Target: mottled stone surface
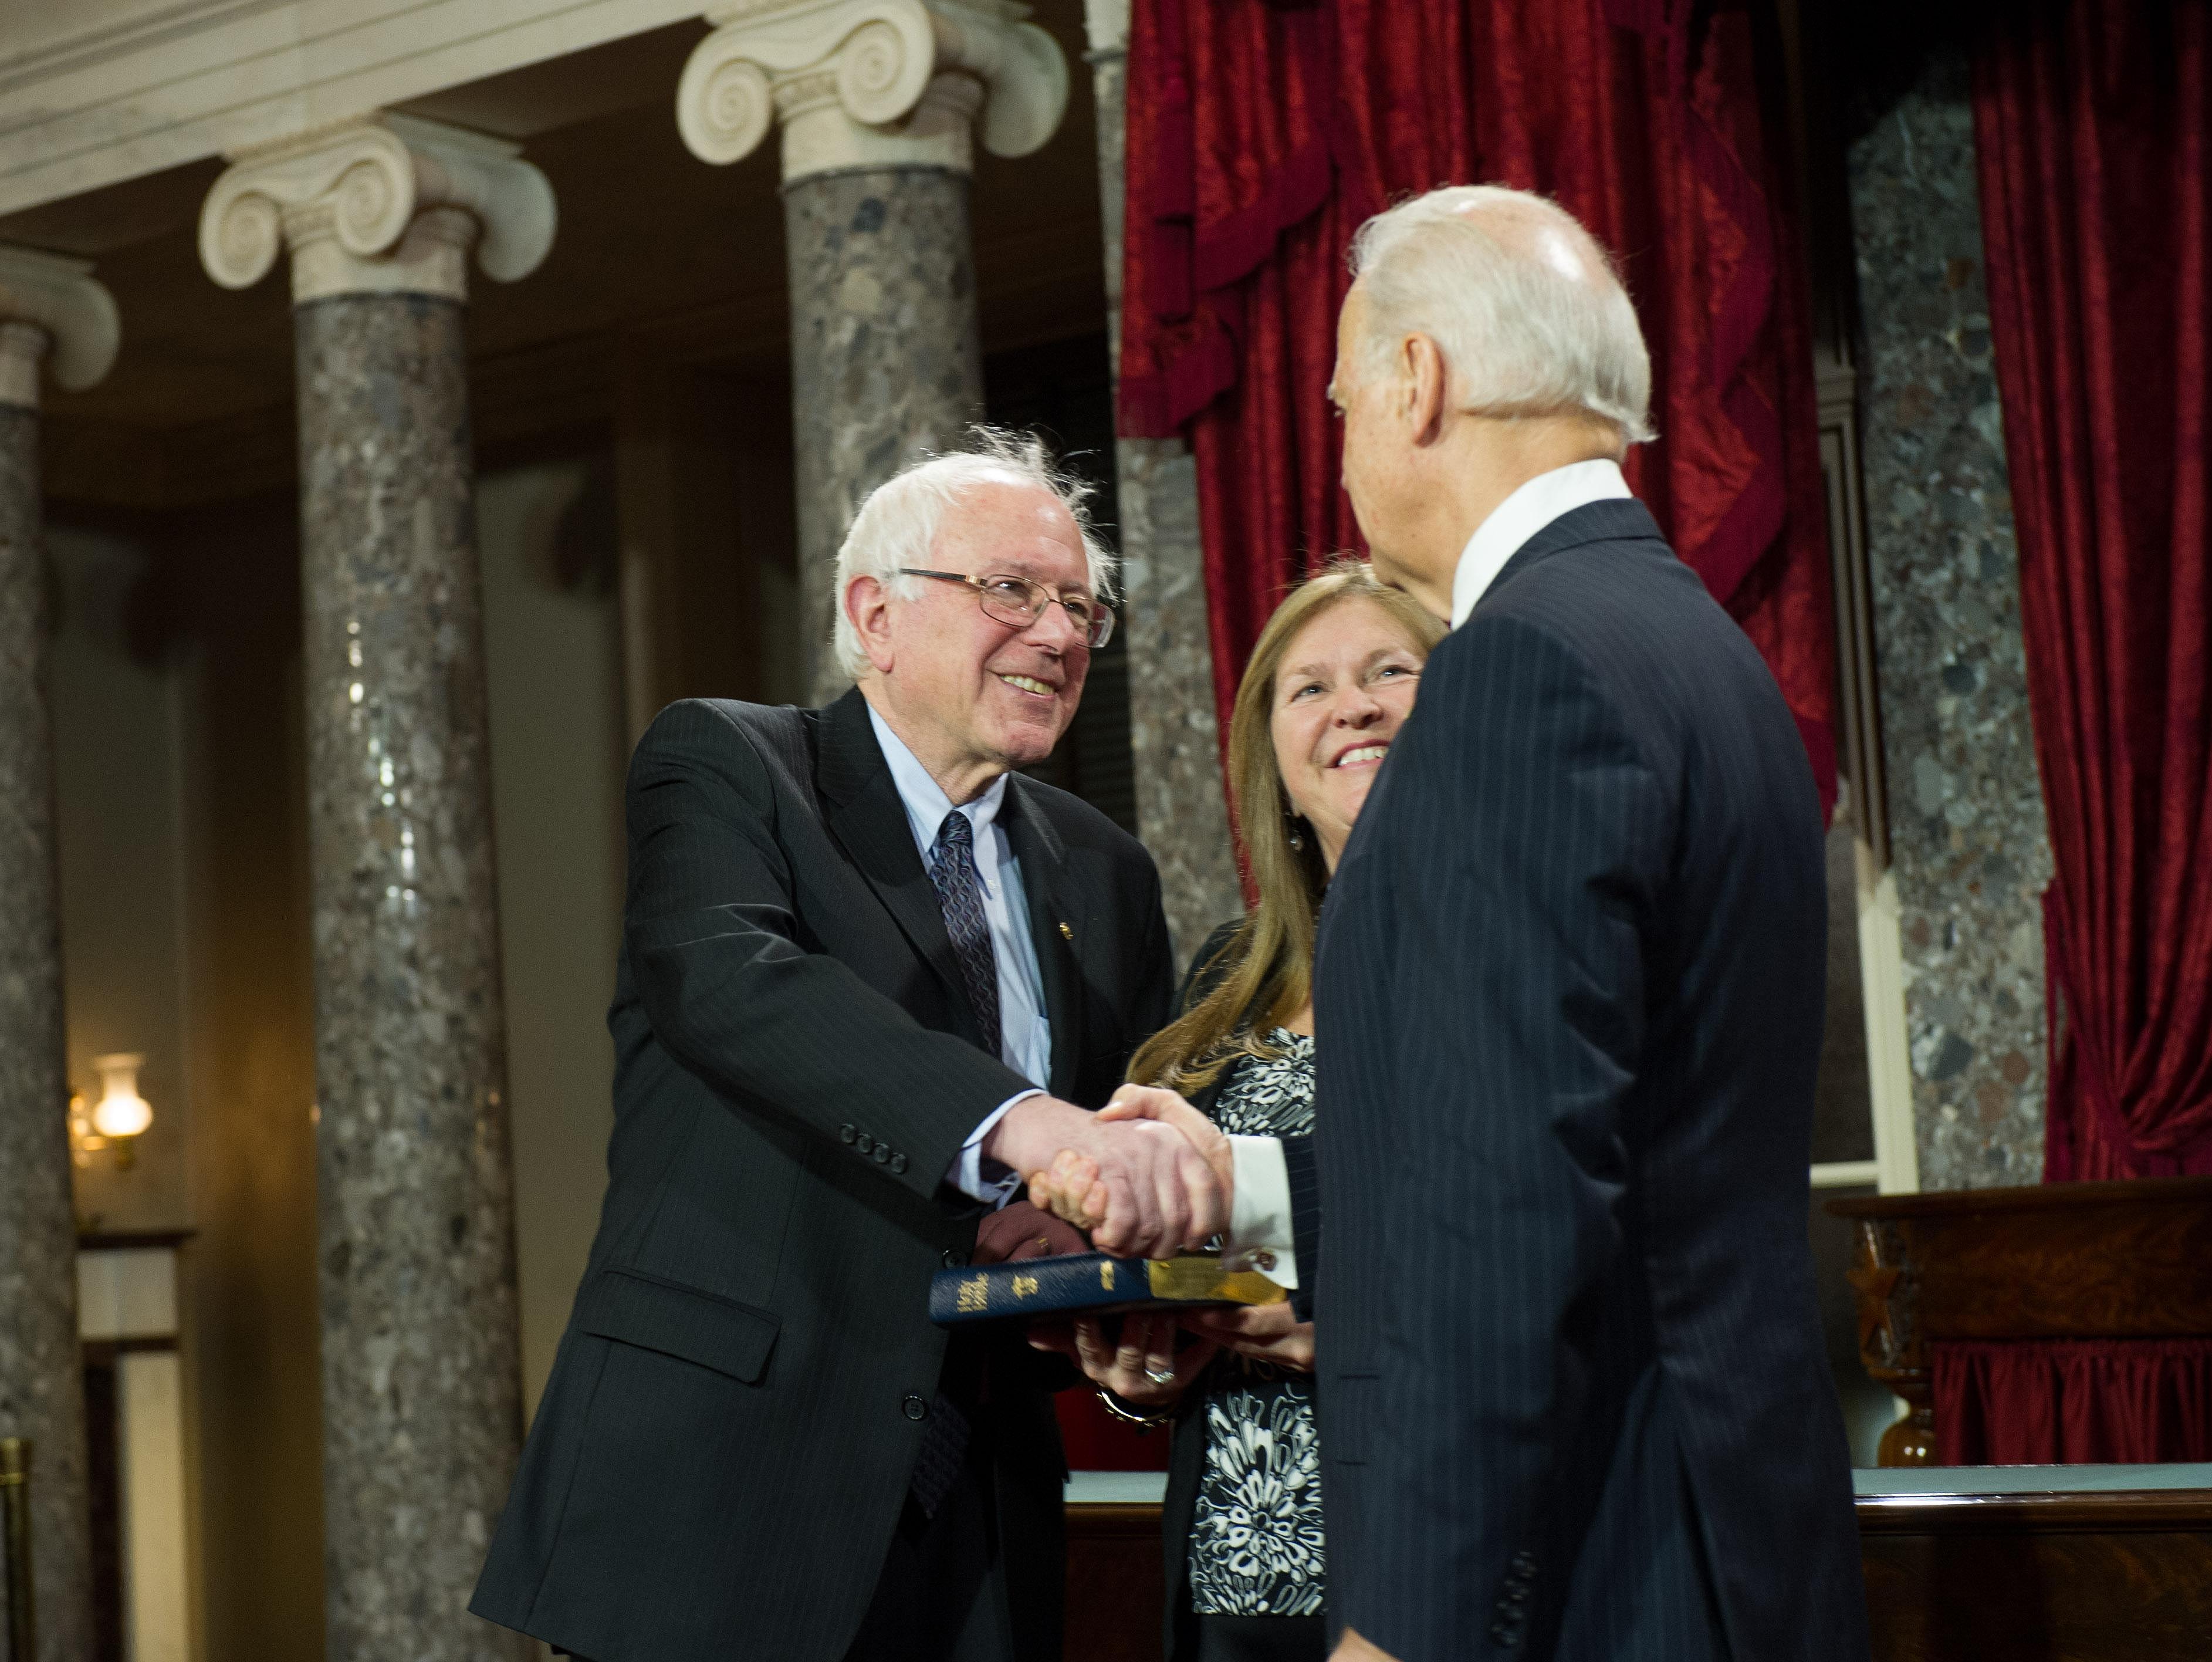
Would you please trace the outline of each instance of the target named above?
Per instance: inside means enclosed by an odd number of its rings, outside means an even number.
[[[461,306],[443,299],[395,295],[341,296],[299,307],[296,319],[317,1050],[319,1230],[328,1653],[331,1662],[485,1662],[525,1655],[520,1639],[465,1615],[465,1604],[507,1492],[520,1440],[517,1299],[479,575],[475,547]]]
[[[1140,835],[1159,868],[1166,913],[1180,965],[1216,924],[1243,910],[1223,785],[1194,461],[1182,441],[1121,439],[1117,441],[1118,492],[1129,674],[1131,740]],[[1121,40],[1092,51],[1110,336],[1117,364],[1123,247],[1127,15],[1125,8],[1115,21]]]
[[[85,1425],[76,1323],[75,1254],[58,918],[51,717],[47,693],[47,600],[42,539],[37,411],[0,403],[0,1435],[33,1441],[33,1525],[40,1662],[77,1662],[89,1653],[91,1614]]]
[[[834,557],[860,505],[876,487],[923,454],[954,448],[982,412],[982,387],[967,177],[939,168],[903,167],[815,174],[784,187],[791,308],[801,611],[813,697],[825,703],[851,684],[830,652]]]
[[[1963,60],[1939,52],[1904,94],[1881,112],[1864,112],[1848,157],[1859,294],[1867,351],[1863,450],[1868,531],[1894,867],[1900,902],[1921,1184],[1931,1190],[2036,1183],[2040,1175],[2047,1084],[2039,897],[2051,870],[2027,704],[2014,544],[1989,327],[1967,79]]]

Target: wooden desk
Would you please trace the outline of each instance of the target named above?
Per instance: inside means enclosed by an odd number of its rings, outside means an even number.
[[[1883,1466],[1927,1464],[1935,1458],[1935,1425],[1928,1345],[1938,1341],[2072,1338],[2168,1338],[2212,1335],[2212,1179],[2178,1178],[1838,1199],[1826,1208],[1856,1225],[1855,1262],[1849,1275],[1856,1295],[1861,1358],[1869,1375],[1907,1401],[1910,1413],[1883,1435],[1879,1457]]]
[[[1856,1473],[1867,1592],[1875,1662],[2195,1662],[2212,1654],[2212,1467],[2077,1467],[1926,1468],[1909,1473]]]
[[[2212,1654],[2212,1467],[1925,1468],[1855,1474],[1875,1662],[2202,1662]],[[1162,1588],[1157,1501],[1070,1505],[1066,1662],[1159,1662]]]

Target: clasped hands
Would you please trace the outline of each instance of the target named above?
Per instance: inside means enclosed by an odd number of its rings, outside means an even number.
[[[1229,1141],[1206,1117],[1173,1092],[1126,1084],[1095,1114],[1048,1096],[1026,1098],[1009,1109],[983,1142],[982,1152],[1026,1178],[1031,1202],[1090,1233],[1098,1249],[1127,1257],[1167,1257],[1229,1231],[1235,1174]]]

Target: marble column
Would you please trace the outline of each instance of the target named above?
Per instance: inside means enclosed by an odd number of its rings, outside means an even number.
[[[1182,440],[1118,439],[1117,478],[1133,755],[1140,837],[1159,866],[1164,907],[1180,965],[1216,924],[1243,910],[1222,774],[1194,460]],[[1086,21],[1094,80],[1110,349],[1118,367],[1121,304],[1129,0],[1086,0]]]
[[[386,116],[240,155],[211,191],[200,225],[203,262],[228,287],[256,282],[289,246],[295,307],[316,1005],[319,1236],[328,1656],[335,1662],[486,1662],[528,1653],[520,1638],[467,1616],[465,1605],[511,1478],[521,1435],[517,1292],[481,608],[464,333],[466,257],[472,245],[488,273],[509,279],[533,270],[551,243],[554,204],[546,180],[505,144]]]
[[[2033,1184],[2041,1175],[2047,1076],[2039,894],[2051,878],[2051,855],[2033,741],[2006,458],[1991,356],[1967,66],[1960,52],[1937,47],[1880,107],[1859,110],[1847,159],[1865,361],[1863,447],[1867,536],[1893,858],[1898,894],[1920,1181],[1929,1190]]]
[[[81,263],[0,247],[0,1436],[30,1439],[38,1662],[75,1662],[92,1651],[91,1569],[86,1434],[76,1298],[76,1253],[58,892],[52,737],[46,668],[50,607],[41,527],[40,383],[45,361],[65,387],[87,386],[103,375],[117,349],[116,314],[111,299]]]
[[[678,90],[678,125],[690,149],[707,161],[726,164],[750,154],[780,122],[791,310],[800,585],[808,685],[824,702],[850,683],[830,654],[833,559],[860,503],[882,482],[923,454],[954,447],[983,409],[969,195],[975,137],[998,155],[1026,155],[1049,139],[1065,111],[1068,72],[1056,44],[1009,0],[741,0],[706,14],[719,27],[694,50]]]

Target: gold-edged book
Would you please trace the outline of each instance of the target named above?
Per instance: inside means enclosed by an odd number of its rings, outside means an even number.
[[[941,1326],[994,1320],[1112,1312],[1156,1306],[1255,1306],[1279,1302],[1288,1296],[1284,1288],[1255,1270],[1227,1269],[1217,1254],[1190,1254],[1164,1260],[1143,1260],[1095,1252],[1024,1259],[978,1267],[940,1270],[932,1278],[930,1318]]]

